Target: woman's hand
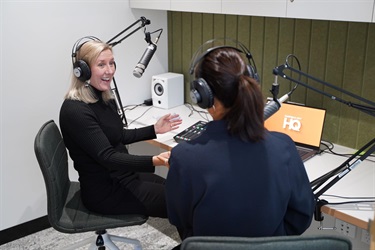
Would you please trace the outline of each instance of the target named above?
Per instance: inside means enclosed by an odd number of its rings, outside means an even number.
[[[182,122],[182,120],[178,114],[167,114],[163,116],[155,123],[154,128],[156,134],[161,134],[177,129]]]
[[[166,151],[168,152],[164,152],[156,156],[153,156],[153,165],[156,166],[165,166],[169,167],[169,161],[170,155],[170,151]]]

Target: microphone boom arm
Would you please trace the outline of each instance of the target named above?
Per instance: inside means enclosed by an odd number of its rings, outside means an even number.
[[[277,67],[273,70],[273,74],[278,75],[286,79],[294,82],[330,98],[330,99],[335,100],[347,105],[347,106],[355,108],[363,112],[375,117],[375,102],[370,101],[355,94],[333,85],[310,75],[294,68],[288,65],[284,64]],[[320,83],[321,84],[329,87],[338,91],[370,105],[372,106],[367,106],[353,103],[349,101],[346,101],[336,96],[323,91],[313,87],[299,80],[293,78],[285,74],[283,70],[288,69],[293,72],[294,72]]]
[[[309,89],[319,93],[332,99],[347,105],[367,114],[375,117],[375,103],[362,97],[326,82],[301,71],[291,67],[287,63],[274,68],[273,74],[281,76],[283,78],[303,86]],[[337,168],[310,182],[313,192],[317,190],[320,186],[322,188],[313,194],[317,202],[314,214],[315,220],[322,222],[324,218],[321,211],[321,207],[329,203],[324,200],[320,200],[319,197],[340,180],[375,151],[375,138],[371,140],[357,151],[349,158]],[[353,103],[349,101],[346,101],[334,95],[330,94],[289,76],[283,72],[287,69],[291,71],[322,84],[347,95],[353,98],[369,105],[369,106]],[[350,162],[355,159],[353,163]],[[331,179],[331,181],[327,181]]]
[[[140,29],[151,23],[150,20],[149,20],[142,16],[136,21],[132,24],[116,35],[108,41],[107,40],[107,44],[111,45],[113,47],[120,43],[127,38],[136,32]],[[120,36],[138,23],[141,22],[141,25],[125,36],[121,39],[115,42],[112,41],[114,40]]]
[[[136,21],[119,33],[109,40],[110,41],[105,42],[113,47],[114,47],[119,44],[124,40],[142,28],[151,23],[150,20],[149,20],[142,16]],[[118,112],[123,123],[125,128],[128,126],[122,103],[118,89],[115,78],[113,78],[113,80],[114,88],[111,89],[114,95],[116,104],[117,106]],[[119,40],[118,41],[114,41],[114,40],[122,35],[138,23],[142,23],[139,26]]]

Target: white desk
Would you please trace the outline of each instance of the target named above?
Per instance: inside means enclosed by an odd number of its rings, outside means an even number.
[[[167,151],[172,148],[177,144],[172,137],[200,120],[204,120],[211,116],[200,115],[196,112],[191,113],[190,109],[184,105],[168,110],[152,107],[141,106],[125,113],[127,119],[130,124],[129,128],[139,127],[154,124],[158,118],[168,113],[178,113],[183,120],[183,122],[179,129],[162,135],[158,135],[157,139],[148,142]],[[325,194],[335,195],[347,197],[375,197],[375,162],[365,161],[355,168],[338,182],[325,192]],[[367,230],[369,220],[374,218],[375,203],[354,203],[356,204],[336,205],[328,205],[322,207],[322,211],[325,213],[359,227]],[[305,166],[310,180],[312,181],[340,165],[348,158],[327,153],[323,153],[312,158],[305,162]],[[354,153],[355,150],[346,147],[335,145],[334,152],[339,153]],[[331,197],[322,195],[318,198],[327,200],[329,202],[346,202],[351,200]],[[132,123],[136,118],[137,120]],[[204,110],[197,108],[202,111]]]
[[[375,197],[375,163],[370,161],[365,160],[325,192],[320,198],[332,203],[347,202],[351,200],[326,196],[324,194],[351,197]],[[322,207],[322,211],[325,213],[354,225],[367,230],[369,220],[374,218],[375,203],[365,202],[367,203],[358,203],[338,205],[330,205]],[[342,163],[348,158],[327,153],[323,153],[312,158],[306,161],[305,165],[309,178],[311,181],[334,169],[342,164]],[[346,147],[335,145],[333,151],[337,153],[354,153],[355,150]],[[357,200],[362,200],[358,198]]]
[[[201,113],[201,115],[197,112],[192,112],[189,106],[182,105],[177,107],[167,110],[150,106],[140,106],[132,110],[126,111],[125,112],[126,117],[128,121],[129,128],[135,128],[147,125],[152,125],[162,116],[169,113],[173,114],[174,113],[179,114],[183,121],[179,128],[173,131],[169,132],[165,134],[161,134],[157,135],[157,139],[152,140],[148,141],[148,142],[166,150],[170,150],[177,144],[174,140],[173,137],[198,121],[207,119],[212,120],[211,116],[206,111],[198,107],[193,107],[202,112],[207,113],[207,115]]]

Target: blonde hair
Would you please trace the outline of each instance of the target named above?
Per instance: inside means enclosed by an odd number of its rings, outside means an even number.
[[[89,83],[89,79],[86,83],[80,80],[74,75],[72,71],[72,77],[71,84],[64,98],[67,99],[82,101],[86,103],[94,103],[98,101],[97,97],[95,95],[92,90],[92,88],[88,87]],[[86,42],[79,47],[77,53],[76,60],[82,60],[86,62],[90,67],[94,63],[102,52],[109,49],[112,53],[112,48],[110,45],[100,41],[95,40]],[[108,102],[109,100],[114,98],[110,89],[106,91],[102,92],[102,97],[105,102]]]

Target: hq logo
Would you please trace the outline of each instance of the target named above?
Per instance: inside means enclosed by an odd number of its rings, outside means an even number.
[[[285,115],[284,117],[283,126],[284,130],[286,127],[287,129],[299,132],[301,128],[302,124],[301,122],[302,118],[288,115]]]

